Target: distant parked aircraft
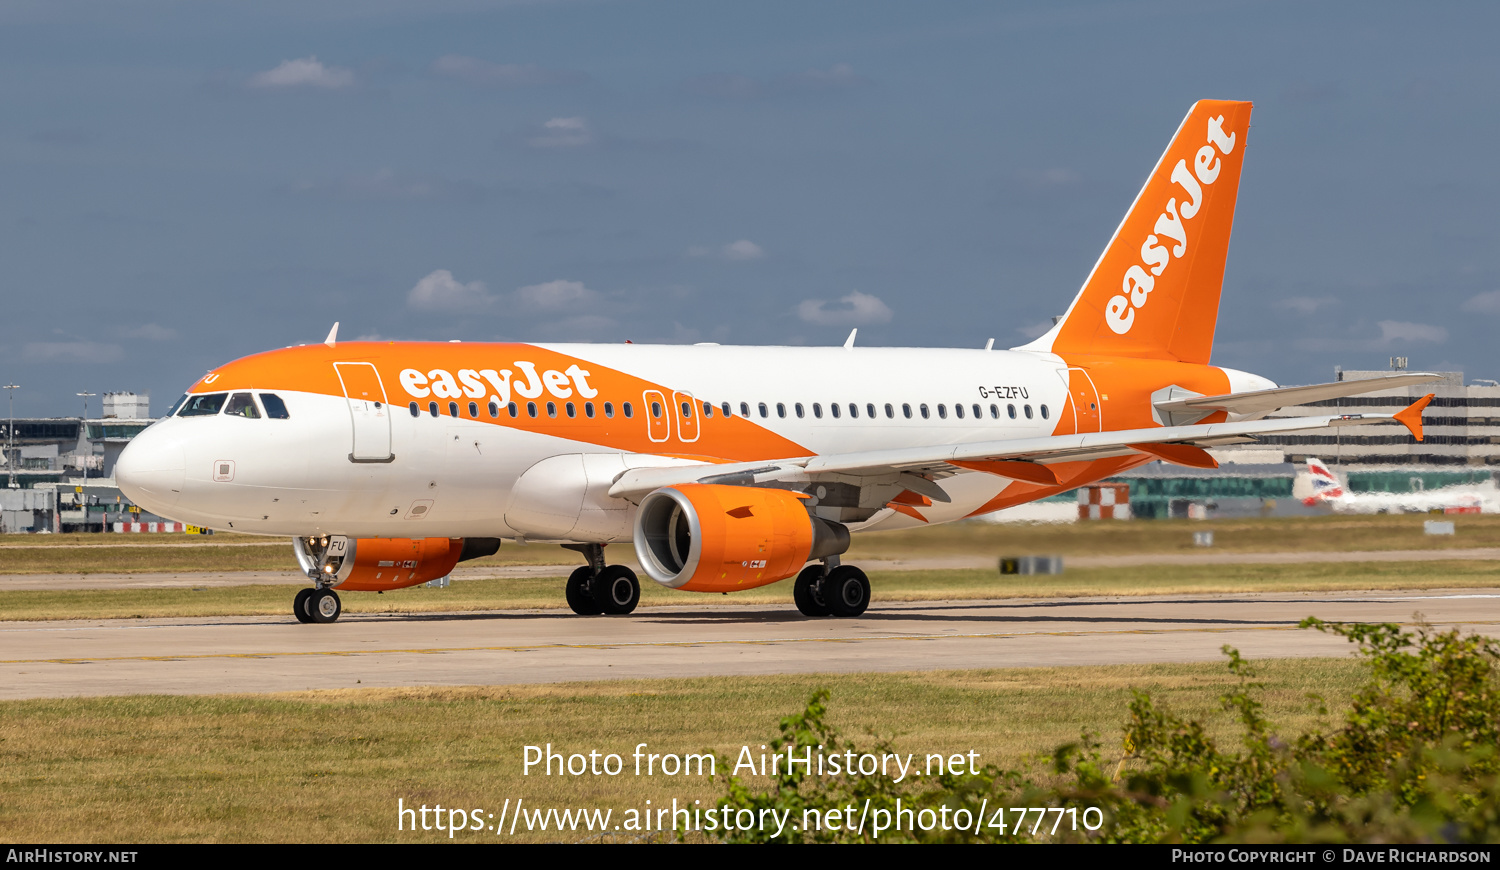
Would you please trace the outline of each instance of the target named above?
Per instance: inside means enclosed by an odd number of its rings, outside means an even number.
[[[1303,498],[1304,505],[1328,504],[1338,513],[1402,513],[1440,511],[1447,513],[1500,513],[1500,491],[1493,482],[1451,486],[1429,491],[1420,490],[1404,493],[1351,493],[1330,469],[1316,458],[1308,458],[1305,478],[1310,478],[1311,494]]]

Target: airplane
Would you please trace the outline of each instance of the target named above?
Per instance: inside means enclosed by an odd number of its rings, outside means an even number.
[[[1425,372],[1283,389],[1262,376],[1209,364],[1251,110],[1249,102],[1201,101],[1193,105],[1064,315],[1040,338],[1009,350],[856,347],[854,331],[842,347],[338,341],[336,322],[324,342],[255,354],[218,367],[195,382],[167,415],[134,438],[117,461],[116,483],[133,502],[159,515],[215,529],[292,538],[295,557],[311,583],[292,602],[300,622],[334,623],[343,609],[338,592],[397,589],[444,577],[460,562],[495,553],[503,541],[558,543],[585,561],[567,580],[563,596],[577,615],[628,615],[639,601],[639,580],[628,566],[608,563],[605,547],[628,542],[650,580],[683,592],[728,593],[792,578],[794,603],[805,616],[857,617],[871,602],[870,580],[856,565],[841,563],[853,533],[958,521],[1059,493],[1158,460],[1197,468],[1217,465],[1205,448],[1251,442],[1260,436],[1398,421],[1420,440],[1427,397],[1396,413],[1261,419],[1276,408],[1439,379]]]
[[[1437,511],[1448,513],[1500,513],[1500,491],[1492,480],[1482,485],[1456,485],[1429,491],[1420,490],[1404,493],[1355,493],[1348,491],[1335,474],[1320,460],[1309,457],[1306,461],[1307,471],[1299,477],[1306,481],[1311,493],[1302,499],[1304,504],[1310,506],[1327,505],[1339,513],[1375,514],[1380,513],[1423,513]]]

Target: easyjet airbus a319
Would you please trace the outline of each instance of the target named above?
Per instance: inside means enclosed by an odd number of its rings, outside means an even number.
[[[749,347],[336,341],[271,351],[229,362],[198,380],[167,416],[136,437],[117,462],[116,482],[134,502],[161,516],[222,530],[293,537],[296,557],[311,585],[296,596],[293,612],[303,622],[333,622],[342,611],[338,591],[396,589],[447,576],[458,561],[494,553],[503,541],[555,542],[580,552],[585,563],[566,581],[566,600],[578,614],[629,614],[640,596],[635,573],[605,557],[607,545],[629,542],[651,580],[686,592],[734,592],[795,577],[794,600],[809,617],[861,615],[872,597],[865,573],[840,561],[853,532],[911,527],[973,517],[1064,491],[1157,460],[1195,467],[1216,465],[1204,448],[1253,441],[1257,436],[1396,421],[1420,438],[1423,399],[1395,415],[1343,415],[1265,420],[1276,408],[1436,379],[1422,374],[1290,388],[1209,362],[1251,110],[1248,102],[1202,101],[1193,106],[1068,310],[1045,336],[1014,350],[863,348]]]

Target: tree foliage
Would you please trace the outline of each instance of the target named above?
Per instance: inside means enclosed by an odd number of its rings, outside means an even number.
[[[1134,692],[1120,748],[1108,752],[1094,734],[1053,750],[1049,775],[1037,776],[991,766],[965,775],[912,775],[898,782],[889,776],[817,776],[800,767],[779,771],[768,788],[758,792],[733,775],[726,776],[721,808],[790,812],[791,823],[780,830],[733,831],[725,838],[741,842],[986,841],[1406,843],[1413,842],[1495,842],[1500,835],[1500,646],[1481,636],[1438,631],[1419,621],[1413,633],[1393,624],[1334,624],[1310,618],[1302,626],[1338,635],[1358,645],[1369,666],[1369,681],[1356,692],[1337,726],[1285,741],[1265,716],[1250,663],[1227,645],[1228,668],[1239,680],[1219,701],[1240,726],[1240,745],[1226,748],[1211,738],[1204,723],[1165,711],[1146,692]],[[826,722],[828,692],[820,689],[801,712],[780,720],[780,736],[767,745],[775,752],[894,753],[888,740],[860,748]],[[849,808],[837,826],[802,823],[829,808]],[[967,827],[916,824],[942,808],[943,818],[970,819]],[[1019,826],[1014,808],[1055,808],[1035,826],[1035,810]],[[1078,812],[1097,806],[1091,825],[1078,824]],[[885,818],[888,827],[877,835],[870,819]],[[902,808],[910,824],[889,825]]]

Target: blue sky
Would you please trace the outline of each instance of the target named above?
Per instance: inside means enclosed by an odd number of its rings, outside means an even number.
[[[422,2],[0,3],[0,257],[5,315],[0,321],[0,377],[19,383],[17,414],[76,414],[77,391],[150,390],[157,412],[206,369],[246,353],[321,339],[336,319],[345,338],[838,344],[857,325],[862,345],[972,346],[1021,344],[1068,304],[1190,103],[1204,97],[1255,102],[1214,360],[1292,384],[1329,380],[1334,365],[1383,368],[1389,355],[1409,355],[1415,368],[1461,368],[1474,377],[1500,377],[1500,271],[1493,150],[1500,121],[1500,55],[1490,46],[1500,18],[1494,4],[1116,3],[486,3]]]

